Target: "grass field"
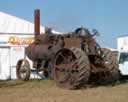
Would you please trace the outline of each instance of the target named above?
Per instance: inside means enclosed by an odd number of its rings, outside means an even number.
[[[14,80],[16,81],[0,81],[0,102],[128,102],[128,82],[123,82],[113,86],[97,86],[93,87],[88,86],[87,88],[83,88],[78,90],[67,90],[59,88],[56,85],[53,80],[31,80],[27,82]]]

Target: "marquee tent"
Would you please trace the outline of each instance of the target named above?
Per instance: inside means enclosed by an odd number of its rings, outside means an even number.
[[[19,18],[5,13],[4,12],[0,12],[0,80],[15,79],[16,79],[16,64],[18,60],[24,58],[24,49],[27,45],[33,41],[34,25],[34,24],[26,20],[22,19]],[[45,27],[41,26],[40,27],[40,32],[44,33],[45,29]],[[54,33],[58,33],[59,32],[53,31]],[[34,76],[34,73],[33,76],[35,77],[39,77],[36,75]]]

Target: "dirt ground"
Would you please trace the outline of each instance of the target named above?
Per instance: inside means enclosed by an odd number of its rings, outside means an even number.
[[[0,81],[0,102],[128,102],[128,82],[124,81],[126,82],[119,83],[113,86],[94,86],[92,87],[88,86],[87,88],[83,88],[78,90],[67,90],[59,88],[56,85],[53,80],[31,80],[27,82],[14,80],[16,81]]]

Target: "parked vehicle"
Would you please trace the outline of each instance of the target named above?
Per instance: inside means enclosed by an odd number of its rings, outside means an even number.
[[[99,35],[97,31],[95,29],[92,34],[87,28],[82,27],[78,28],[73,32],[63,34],[63,35],[59,34],[55,34],[51,32],[51,28],[46,30],[44,35],[40,35],[39,29],[39,25],[36,25],[35,32],[35,41],[27,47],[25,53],[28,58],[33,61],[33,67],[38,71],[44,71],[44,75],[53,79],[57,84],[59,86],[64,88],[73,89],[79,88],[84,85],[88,83],[90,80],[100,84],[114,82],[119,79],[118,70],[118,63],[116,58],[110,50],[105,48],[101,48],[95,39],[95,36]],[[18,79],[25,80],[29,80],[30,76],[30,69],[28,61],[25,59],[21,59],[17,64],[17,75]],[[35,21],[38,21],[34,24],[39,24],[39,13],[37,10],[35,13]]]

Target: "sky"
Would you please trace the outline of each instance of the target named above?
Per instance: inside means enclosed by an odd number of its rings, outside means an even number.
[[[121,36],[128,35],[128,11],[127,13],[128,7],[128,0],[0,0],[0,11],[10,14],[29,21],[33,23],[33,19],[34,9],[40,9],[41,23],[41,25],[49,27],[51,27],[57,31],[62,32],[70,32],[81,26],[83,26],[87,28],[91,31],[92,29],[96,29],[100,32],[100,36],[96,37],[96,41],[102,46],[100,47],[109,47],[116,48],[116,41],[117,37]]]

